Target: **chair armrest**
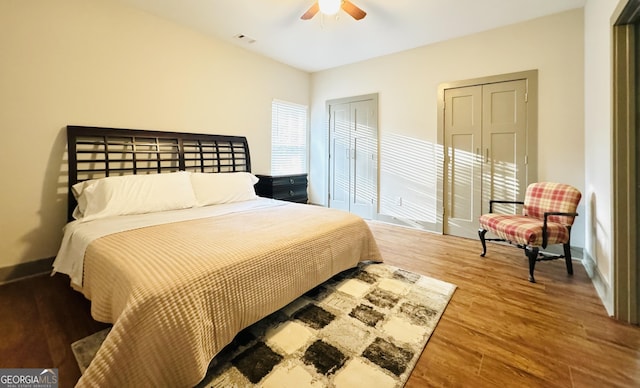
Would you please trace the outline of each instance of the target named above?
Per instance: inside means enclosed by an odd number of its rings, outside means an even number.
[[[575,217],[579,215],[578,213],[573,212],[545,212],[544,215],[545,221],[548,216],[556,215],[561,216],[571,216]]]
[[[543,226],[542,231],[543,237],[542,248],[546,248],[548,242],[547,229],[547,220],[549,216],[571,216],[575,217],[579,215],[578,213],[572,212],[545,212],[544,215]]]
[[[494,203],[507,204],[517,204],[524,205],[524,202],[522,201],[501,200],[490,200],[489,203],[489,213],[493,213],[493,205]]]

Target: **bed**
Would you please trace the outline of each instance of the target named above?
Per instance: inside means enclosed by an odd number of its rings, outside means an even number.
[[[283,307],[322,282],[362,261],[382,261],[374,239],[366,223],[359,217],[333,209],[256,197],[247,140],[243,137],[91,127],[69,126],[67,130],[69,170],[69,219],[59,252],[54,263],[54,271],[69,275],[72,286],[91,300],[91,313],[95,320],[114,324],[112,329],[90,365],[78,382],[78,386],[120,387],[129,386],[194,386],[203,378],[211,360],[239,331]]]

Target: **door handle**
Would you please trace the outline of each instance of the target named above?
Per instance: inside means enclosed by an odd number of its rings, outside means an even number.
[[[489,150],[488,146],[485,150],[485,161],[483,162],[488,163],[489,155]]]

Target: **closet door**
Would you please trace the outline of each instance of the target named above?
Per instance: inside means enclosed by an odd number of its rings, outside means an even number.
[[[367,100],[351,103],[351,115],[353,126],[351,134],[352,143],[351,178],[351,191],[352,195],[350,211],[366,219],[375,219],[377,200],[377,117],[377,108],[372,100]]]
[[[329,207],[345,210],[349,212],[351,185],[350,181],[351,167],[351,112],[349,103],[330,105],[330,118],[329,122],[330,140],[330,153],[329,157],[330,163],[329,202]]]
[[[489,199],[523,200],[527,182],[527,153],[526,80],[511,81],[448,89],[444,93],[444,144],[445,148],[443,196],[444,202],[443,233],[470,238],[477,238],[478,220],[481,214],[489,211]],[[495,211],[514,213],[521,210],[513,205],[496,205]]]
[[[523,200],[526,188],[526,169],[527,165],[526,144],[526,130],[527,126],[526,107],[526,82],[521,80],[483,85],[483,109],[482,132],[485,157],[483,169],[482,196],[482,212],[489,212],[489,199]],[[513,205],[496,205],[496,210],[500,212],[514,213],[520,211],[521,207],[517,208]]]
[[[482,174],[482,85],[445,90],[445,137],[444,141],[445,147],[445,173],[443,186],[445,191],[443,198],[445,202],[444,234],[448,234],[466,237],[472,237],[474,232],[477,237],[477,221],[481,213],[480,206]]]
[[[377,101],[373,99],[356,99],[351,101],[341,102],[329,102],[329,134],[330,138],[329,173],[329,207],[348,211],[367,219],[375,218],[377,211],[377,179],[378,175],[377,162]]]

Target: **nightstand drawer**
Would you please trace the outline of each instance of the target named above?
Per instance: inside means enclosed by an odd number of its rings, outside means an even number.
[[[307,203],[308,199],[307,188],[307,174],[294,174],[292,175],[282,175],[278,176],[260,175],[255,175],[259,178],[259,182],[255,185],[257,195],[264,197],[294,202]]]
[[[294,187],[279,189],[274,188],[273,194],[272,198],[276,199],[283,200],[298,202],[302,201],[306,203],[307,197],[307,190],[306,186],[302,187]]]
[[[271,177],[271,183],[274,188],[284,186],[303,186],[306,190],[307,184],[307,174],[301,175],[281,176]]]

